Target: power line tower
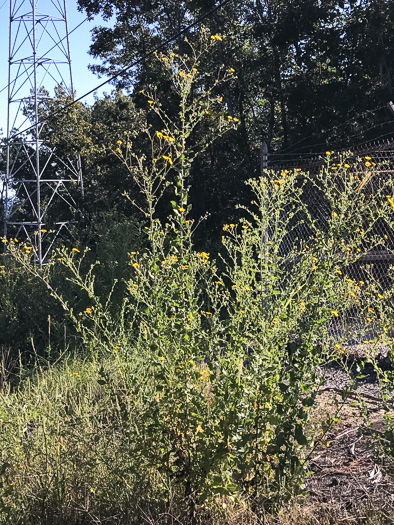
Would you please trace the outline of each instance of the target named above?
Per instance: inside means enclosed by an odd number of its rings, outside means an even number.
[[[30,247],[32,262],[40,267],[44,264],[57,237],[77,219],[78,209],[75,187],[83,190],[80,158],[65,158],[49,143],[47,130],[48,122],[45,118],[45,107],[55,98],[49,94],[60,87],[67,97],[74,97],[66,4],[66,0],[10,0],[8,100],[6,158],[6,169],[4,185],[4,208],[3,213],[4,237],[16,237]]]

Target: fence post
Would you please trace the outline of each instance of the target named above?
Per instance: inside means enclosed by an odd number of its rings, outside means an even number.
[[[268,167],[268,145],[266,141],[264,140],[261,145],[260,149],[261,163],[261,176],[264,176],[264,172]]]
[[[260,149],[261,178],[267,178],[265,171],[266,170],[268,169],[268,146],[267,142],[263,139]],[[268,224],[265,232],[263,238],[264,251],[266,251],[267,246],[269,239]],[[266,264],[268,264],[268,258],[263,256],[264,259]]]

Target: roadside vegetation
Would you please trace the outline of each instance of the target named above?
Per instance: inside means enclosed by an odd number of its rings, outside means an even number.
[[[316,417],[319,396],[324,388],[326,366],[335,361],[347,369],[347,347],[351,339],[369,331],[365,360],[375,364],[385,413],[383,439],[373,441],[384,464],[391,464],[394,444],[392,424],[392,371],[381,372],[373,352],[382,343],[391,349],[392,290],[381,290],[373,275],[363,283],[353,280],[352,268],[362,254],[386,243],[373,229],[378,220],[392,221],[394,202],[383,185],[367,186],[377,170],[368,159],[336,158],[329,150],[323,159],[320,173],[310,175],[299,170],[268,172],[245,182],[250,204],[234,208],[234,222],[221,224],[221,240],[209,247],[195,246],[194,236],[204,218],[192,216],[190,169],[200,154],[238,126],[238,116],[228,114],[216,93],[217,85],[235,72],[227,65],[210,88],[195,92],[192,86],[204,65],[204,53],[216,40],[207,34],[201,49],[185,56],[157,54],[157,66],[162,68],[179,103],[175,119],[167,114],[154,88],[142,92],[153,118],[137,138],[125,133],[114,139],[113,153],[140,192],[124,197],[138,209],[140,219],[104,228],[87,248],[81,239],[59,250],[43,270],[29,264],[34,247],[10,238],[0,268],[2,351],[0,411],[0,524],[128,524],[267,523],[304,494],[310,459],[318,447],[328,446],[327,438],[355,388],[354,377],[331,413]],[[303,199],[307,187],[321,197],[320,216],[316,216]],[[151,155],[137,153],[133,143],[146,141]],[[367,425],[369,419],[368,408],[360,402]],[[193,148],[188,139],[194,134]]]

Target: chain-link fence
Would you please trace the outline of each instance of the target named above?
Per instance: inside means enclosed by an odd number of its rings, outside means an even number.
[[[312,217],[322,230],[326,229],[332,212],[330,204],[321,189],[313,182],[313,178],[322,168],[329,158],[331,164],[346,162],[352,165],[354,173],[359,179],[359,191],[367,195],[383,190],[385,194],[393,195],[392,179],[394,172],[394,140],[382,143],[359,147],[356,151],[326,152],[319,155],[308,154],[300,156],[276,155],[271,158],[269,164],[269,169],[280,170],[300,170],[300,184],[303,184],[303,199]],[[346,272],[351,279],[359,283],[363,283],[373,280],[381,290],[389,289],[393,286],[394,252],[394,231],[384,218],[379,218],[374,225],[370,235],[382,239],[382,243],[377,245],[371,250],[361,244],[362,253],[358,260],[346,268]],[[333,323],[332,330],[334,334],[340,334],[350,326],[355,338],[351,344],[371,339],[376,335],[373,325],[363,326],[358,326],[359,312],[355,309],[348,312],[346,319],[338,319]],[[309,240],[312,233],[305,224],[299,221],[282,245],[283,254],[290,250],[295,238]],[[337,175],[338,192],[341,192],[341,177]],[[302,172],[310,173],[308,178],[303,177]]]

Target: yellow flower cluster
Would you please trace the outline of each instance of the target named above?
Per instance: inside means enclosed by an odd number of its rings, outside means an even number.
[[[222,41],[223,40],[221,36],[217,34],[213,35],[211,35],[211,39],[214,40]]]
[[[171,165],[173,164],[173,162],[172,158],[166,155],[162,155],[162,158]]]
[[[175,138],[168,136],[159,131],[157,131],[156,134],[158,138],[162,138],[170,142],[174,142],[175,140]]]
[[[230,122],[231,120],[235,122],[238,122],[239,120],[239,119],[230,115],[227,116],[227,117]]]
[[[200,378],[204,380],[209,380],[211,374],[208,370],[204,369],[200,372]]]

